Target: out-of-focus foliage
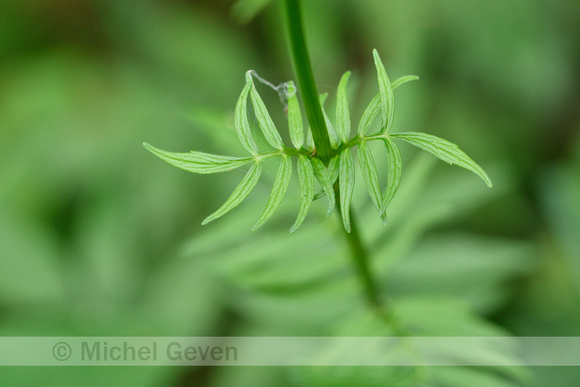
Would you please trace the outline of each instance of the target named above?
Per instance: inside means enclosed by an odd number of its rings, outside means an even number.
[[[215,1],[5,0],[0,6],[0,336],[82,335],[177,336],[230,335],[384,335],[368,315],[334,218],[325,218],[326,203],[317,200],[299,232],[288,236],[286,224],[296,215],[298,192],[290,192],[277,213],[286,221],[273,219],[253,234],[249,231],[268,197],[277,170],[264,168],[263,182],[255,187],[255,200],[216,223],[200,227],[208,208],[218,208],[235,186],[230,176],[196,176],[160,163],[139,145],[144,141],[174,150],[202,149],[219,154],[245,155],[235,136],[233,111],[246,69],[253,69],[276,84],[292,78],[278,5],[249,0],[233,9],[230,1]],[[345,1],[305,1],[305,19],[313,65],[320,91],[332,95],[344,69],[352,69],[350,102],[352,119],[357,121],[376,91],[374,64],[368,54],[376,47],[393,78],[412,72],[423,80],[397,92],[396,131],[425,131],[456,143],[487,170],[495,186],[490,191],[475,177],[401,146],[406,165],[400,188],[389,209],[389,225],[384,229],[363,186],[355,188],[353,206],[385,293],[391,296],[402,318],[424,335],[445,334],[579,335],[580,319],[580,142],[579,131],[580,5],[574,1]],[[342,386],[348,379],[371,383],[377,375],[360,369],[222,368],[80,368],[0,369],[2,385],[258,385],[311,385],[324,381]],[[441,369],[435,379],[444,385],[499,383],[518,376],[520,369],[475,375],[462,369]],[[580,370],[572,368],[530,369],[530,385],[570,386],[579,383]],[[275,94],[262,96],[277,123],[283,122],[284,113]],[[370,146],[379,169],[387,165],[386,157]]]

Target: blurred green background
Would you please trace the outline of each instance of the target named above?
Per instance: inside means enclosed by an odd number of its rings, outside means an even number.
[[[365,307],[334,218],[324,219],[325,203],[317,201],[302,230],[292,237],[287,232],[298,210],[298,192],[291,188],[278,215],[254,235],[249,231],[266,202],[276,168],[269,170],[247,202],[231,214],[203,228],[200,221],[220,205],[243,176],[243,170],[215,176],[196,176],[165,164],[140,147],[143,141],[171,151],[198,150],[240,156],[245,154],[233,130],[233,108],[244,83],[244,72],[251,68],[275,84],[293,79],[278,1],[143,0],[138,2],[111,0],[3,0],[0,11],[0,336],[181,336],[370,334],[355,316]],[[469,173],[402,147],[404,164],[403,184],[393,205],[393,222],[383,230],[360,183],[353,204],[385,291],[400,303],[403,311],[410,301],[439,310],[438,302],[457,301],[478,321],[517,336],[579,336],[580,328],[580,3],[576,1],[457,0],[425,1],[303,1],[309,49],[320,92],[329,92],[330,111],[341,73],[351,69],[351,114],[356,121],[377,89],[371,50],[377,48],[392,79],[411,73],[422,78],[397,90],[395,131],[425,131],[456,143],[487,170],[495,185],[491,190]],[[0,369],[1,385],[101,385],[186,386],[323,385],[305,381],[299,371],[274,368],[85,368]],[[580,384],[579,368],[535,368],[527,384],[567,386]],[[283,110],[274,92],[259,90],[287,140]],[[446,319],[420,308],[418,314],[428,328]],[[426,334],[461,334],[450,325]]]

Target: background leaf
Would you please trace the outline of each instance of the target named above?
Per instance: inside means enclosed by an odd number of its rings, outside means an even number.
[[[245,24],[249,22],[272,1],[270,0],[239,0],[232,6],[231,11],[232,15],[240,22]]]

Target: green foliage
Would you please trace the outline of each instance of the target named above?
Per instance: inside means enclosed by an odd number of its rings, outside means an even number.
[[[156,148],[144,142],[144,147],[157,156],[170,164],[187,171],[202,174],[210,174],[228,171],[242,166],[252,161],[252,158],[239,158],[227,156],[210,154],[201,152],[193,151],[189,153],[181,153],[167,152]]]
[[[373,51],[373,55],[378,77],[378,81],[380,93],[380,96],[382,123],[380,134],[387,133],[392,127],[394,119],[394,96],[393,89],[384,67],[376,49]]]
[[[293,82],[289,81],[287,84],[287,88],[288,118],[288,123],[291,140],[293,145],[296,149],[300,149],[302,147],[304,140],[304,132],[302,118],[300,108],[298,101],[296,88]]]
[[[408,132],[410,133],[398,133],[391,136],[395,138],[399,138],[427,151],[433,154],[442,160],[452,165],[455,164],[471,171],[478,175],[491,189],[492,185],[491,181],[483,169],[463,152],[454,144],[435,136],[422,133]]]
[[[369,247],[380,282],[385,284],[380,293],[390,296],[390,310],[409,338],[403,339],[406,344],[391,354],[398,361],[423,355],[433,359],[454,359],[477,362],[492,361],[497,367],[312,367],[286,368],[279,372],[278,379],[287,385],[407,385],[434,386],[492,385],[519,386],[528,376],[523,370],[507,367],[518,358],[515,348],[505,346],[506,340],[475,346],[469,351],[453,345],[425,347],[416,353],[413,337],[448,336],[482,337],[505,337],[507,332],[477,316],[474,312],[487,312],[500,309],[512,296],[508,283],[530,268],[532,244],[469,233],[447,235],[433,232],[438,224],[469,218],[465,203],[449,208],[446,198],[456,191],[468,192],[479,187],[478,182],[465,176],[456,181],[432,181],[429,176],[434,164],[432,158],[427,155],[410,162],[400,192],[425,192],[420,195],[398,195],[392,202],[390,222],[397,225],[387,237],[381,232],[377,238],[384,244],[370,243]],[[186,256],[199,257],[204,267],[219,278],[222,285],[240,290],[227,299],[227,305],[240,315],[256,324],[244,325],[235,333],[240,336],[270,335],[354,337],[359,336],[395,336],[399,333],[374,312],[361,304],[358,279],[348,260],[348,251],[335,222],[305,223],[302,232],[289,236],[284,229],[272,227],[249,238],[243,232],[231,233],[232,229],[240,230],[254,216],[255,208],[250,204],[241,209],[237,217],[229,217],[211,229],[194,237],[186,249]],[[313,361],[337,361],[345,354],[360,353],[361,358],[372,360],[373,348],[337,347],[320,348],[311,354]],[[471,196],[467,198],[476,209],[503,195],[498,189],[485,191],[486,198]],[[447,210],[430,213],[428,221],[419,216],[428,212],[430,207]],[[289,215],[295,211],[288,205],[281,205],[280,212]],[[359,215],[369,223],[371,210]],[[363,198],[352,198],[359,207]],[[254,378],[265,371],[255,370]]]
[[[249,73],[246,74],[247,81],[251,86],[251,91],[250,93],[252,102],[257,120],[264,136],[270,145],[276,149],[282,151],[284,147],[280,136],[267,110],[267,109],[258,93]]]
[[[251,129],[248,120],[247,111],[247,98],[250,90],[253,86],[250,70],[246,74],[246,84],[238,99],[235,110],[235,126],[240,142],[251,155],[256,156],[258,150],[251,134]]]
[[[423,133],[405,133],[389,134],[394,118],[394,89],[407,82],[418,79],[412,75],[401,77],[391,84],[377,51],[373,50],[379,88],[379,94],[373,98],[365,110],[359,122],[357,135],[351,139],[350,111],[347,94],[347,84],[351,72],[346,72],[340,80],[337,93],[336,122],[334,126],[323,109],[323,113],[334,154],[327,167],[318,157],[312,143],[312,132],[309,127],[307,134],[306,148],[302,147],[303,141],[303,125],[295,85],[289,81],[285,86],[285,98],[288,104],[288,126],[293,148],[286,147],[267,109],[254,84],[251,71],[246,72],[246,83],[237,102],[235,112],[235,126],[240,142],[252,157],[240,158],[197,152],[185,153],[166,152],[145,144],[146,148],[159,157],[177,167],[196,173],[215,173],[231,170],[253,162],[253,167],[223,206],[204,220],[206,224],[222,216],[240,204],[249,194],[256,185],[261,173],[261,163],[266,159],[276,157],[283,158],[265,211],[252,230],[258,229],[271,217],[280,205],[288,187],[292,170],[289,158],[298,157],[298,174],[301,192],[298,216],[290,232],[295,232],[303,223],[313,201],[325,195],[329,198],[329,216],[335,204],[333,185],[338,178],[341,215],[345,230],[350,233],[350,210],[355,184],[355,168],[350,148],[358,146],[359,167],[369,194],[382,222],[386,224],[386,210],[396,193],[402,177],[402,162],[399,149],[391,139],[401,139],[430,152],[444,161],[461,166],[477,174],[491,187],[491,181],[483,169],[452,143],[434,136]],[[384,195],[380,187],[379,174],[374,159],[367,143],[376,140],[384,141],[388,160],[387,185]],[[264,138],[275,152],[260,151],[253,138],[248,116],[248,96],[251,101],[253,112]],[[379,114],[382,118],[382,125],[377,134],[366,135]],[[318,97],[322,108],[328,95],[324,93]],[[322,189],[315,195],[315,179]]]
[[[238,0],[233,6],[231,11],[234,17],[242,23],[248,23],[251,19],[271,2],[271,0]]]
[[[224,215],[236,207],[249,195],[256,185],[260,177],[262,170],[262,163],[259,161],[254,164],[240,183],[225,203],[217,210],[206,218],[202,223],[202,226]],[[280,192],[275,193],[279,194]]]
[[[372,201],[377,211],[379,212],[382,205],[382,196],[379,184],[379,179],[376,165],[372,154],[365,141],[361,141],[358,147],[358,157],[359,163],[364,180]],[[392,172],[389,176],[393,175]],[[386,218],[382,221],[385,222]]]
[[[322,162],[316,158],[311,158],[314,173],[317,180],[322,188],[322,193],[328,198],[329,208],[328,206],[327,216],[330,216],[332,214],[335,204],[335,197],[333,187],[334,182],[336,179],[333,180],[329,172]]]
[[[233,108],[242,86],[244,70],[258,67],[273,79],[288,77],[276,6],[264,10],[247,29],[233,24],[227,12],[228,2],[145,1],[133,7],[116,0],[68,2],[6,0],[0,4],[1,29],[0,194],[0,329],[2,336],[208,336],[321,335],[389,333],[364,321],[360,293],[336,219],[324,219],[328,197],[313,205],[300,233],[287,234],[298,210],[298,180],[293,181],[272,222],[249,238],[249,230],[263,210],[282,157],[265,160],[263,174],[251,197],[232,214],[203,229],[198,224],[229,194],[251,165],[251,161],[227,176],[187,175],[135,147],[143,139],[164,149],[199,150],[228,155],[246,155],[235,132]],[[580,173],[577,118],[578,84],[578,2],[560,1],[540,3],[493,1],[423,1],[420,13],[415,2],[361,1],[330,8],[327,2],[303,1],[318,84],[331,94],[345,68],[353,70],[349,97],[353,127],[377,91],[370,87],[371,52],[374,44],[386,61],[397,101],[393,131],[426,130],[460,144],[476,161],[487,159],[486,170],[493,178],[494,189],[488,190],[463,170],[446,167],[428,152],[412,153],[412,145],[400,147],[405,161],[404,178],[388,209],[389,229],[382,228],[358,170],[353,206],[382,290],[393,299],[393,309],[409,323],[447,336],[467,331],[462,327],[492,315],[495,323],[520,336],[577,336],[580,328],[579,221]],[[374,367],[319,370],[319,383],[303,383],[309,370],[275,367],[76,367],[2,367],[0,379],[7,386],[46,385],[166,386],[192,384],[215,386],[296,385],[360,385],[375,375],[379,385],[396,385],[395,370]],[[507,378],[494,368],[440,368],[423,371],[438,374],[439,385],[497,385]],[[534,381],[509,385],[575,386],[580,378],[579,367],[533,367]],[[366,141],[374,155],[381,184],[389,175],[381,144]],[[397,90],[395,76],[408,69],[427,81]],[[271,0],[241,0],[235,10],[246,14]],[[284,139],[285,124],[274,103],[270,112]],[[418,373],[408,367],[398,373],[418,376],[400,384],[422,385]],[[262,147],[257,120],[249,115],[255,140]],[[409,317],[408,299],[424,303]],[[338,157],[327,167],[336,182]]]
[[[298,174],[300,186],[300,204],[298,216],[290,231],[293,233],[302,225],[313,201],[314,193],[314,180],[315,182],[314,172],[311,164],[307,157],[301,154],[298,159]]]
[[[324,118],[328,132],[330,140],[331,145],[333,149],[337,149],[340,145],[340,140],[336,131],[325,109],[325,103],[328,97],[328,93],[324,93],[319,96],[319,101],[322,108]],[[338,110],[337,113],[338,116]]]
[[[399,187],[402,175],[402,159],[398,148],[390,138],[384,138],[384,143],[387,151],[388,159],[388,169],[392,172],[388,174],[387,186],[385,194],[379,210],[380,214],[385,214],[387,208],[393,198]]]
[[[381,95],[377,94],[371,101],[365,110],[361,119],[359,123],[358,132],[359,137],[363,137],[370,128],[376,119],[379,114],[381,110]]]
[[[288,188],[290,181],[292,169],[292,163],[290,158],[284,155],[281,160],[276,178],[266,207],[262,215],[252,229],[254,231],[260,227],[274,214],[279,207]]]
[[[338,88],[337,95],[336,118],[336,123],[338,131],[339,136],[342,143],[346,143],[350,137],[351,126],[350,117],[350,113],[347,95],[347,84],[351,73],[348,70],[342,77],[339,83]]]
[[[353,158],[349,150],[347,149],[342,151],[339,157],[339,180],[340,202],[340,207],[342,219],[345,230],[349,233],[351,232],[350,221],[350,208],[353,195],[355,180],[355,174]]]

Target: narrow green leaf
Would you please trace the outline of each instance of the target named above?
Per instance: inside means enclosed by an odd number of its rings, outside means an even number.
[[[283,150],[283,143],[281,138],[270,115],[253,82],[251,74],[247,73],[246,76],[252,84],[250,94],[256,118],[264,136],[271,146],[279,150]]]
[[[328,172],[328,176],[330,177],[330,181],[333,186],[337,179],[338,181],[338,164],[339,156],[333,156],[335,157],[331,158],[327,168]],[[326,195],[326,192],[322,189],[315,195],[314,196],[314,200],[317,200]]]
[[[304,142],[304,136],[303,123],[299,104],[297,98],[297,90],[293,82],[289,81],[287,85],[288,99],[288,119],[289,131],[292,143],[296,149],[300,149]]]
[[[339,163],[339,178],[340,200],[340,206],[343,224],[347,232],[350,233],[351,229],[350,224],[350,207],[353,194],[355,179],[355,173],[353,159],[350,151],[347,149],[340,154]]]
[[[324,189],[320,189],[313,197],[313,201],[316,201],[322,198],[326,195],[326,191],[325,193]]]
[[[378,93],[371,101],[365,110],[362,117],[359,123],[358,129],[358,133],[361,137],[365,135],[372,125],[376,119],[381,110],[381,97]]]
[[[392,82],[392,89],[394,90],[398,88],[400,86],[406,83],[412,81],[417,80],[420,78],[418,76],[414,75],[407,75],[399,78]]]
[[[314,151],[315,147],[311,128],[309,127],[308,127],[306,135],[305,144],[305,148],[311,151]]]
[[[442,160],[450,164],[455,164],[471,171],[476,174],[491,188],[492,183],[485,171],[474,161],[462,151],[460,150],[458,146],[448,141],[438,137],[424,133],[416,132],[408,132],[390,135],[394,138],[399,138],[411,144],[427,151],[433,154]]]
[[[350,136],[351,127],[349,106],[348,102],[347,91],[347,84],[351,73],[347,70],[342,77],[339,83],[337,94],[336,119],[337,131],[339,136],[343,143],[347,142]]]
[[[241,142],[244,147],[250,154],[255,155],[258,153],[257,147],[252,137],[247,115],[247,98],[252,85],[251,74],[249,70],[246,74],[246,84],[240,95],[235,108],[235,120],[234,122],[236,131]]]
[[[328,167],[329,174],[331,181],[332,185],[333,184],[335,183],[339,176],[339,156],[334,156],[330,161]]]
[[[202,174],[207,174],[223,172],[232,170],[248,163],[254,159],[251,158],[239,158],[227,156],[217,155],[194,151],[186,153],[167,152],[154,147],[147,143],[144,143],[143,146],[158,157],[172,165],[190,172]]]
[[[382,202],[382,195],[379,183],[379,179],[376,165],[372,154],[365,141],[362,141],[358,147],[358,154],[359,164],[368,192],[377,211],[381,214],[380,210]],[[386,221],[385,217],[382,221]]]
[[[289,185],[292,169],[292,163],[291,158],[283,154],[271,193],[266,206],[260,218],[251,230],[254,231],[261,227],[265,222],[269,220],[279,207],[285,195]]]
[[[326,195],[328,199],[329,205],[327,213],[327,217],[332,214],[335,204],[335,196],[333,186],[330,175],[323,162],[316,158],[310,159],[313,167],[314,174],[320,185],[323,191]]]
[[[319,101],[322,108],[323,113],[327,128],[331,145],[335,149],[339,147],[340,141],[338,137],[337,133],[328,116],[325,110],[325,102],[328,96],[328,93],[324,93],[319,95]]]
[[[307,157],[303,155],[299,155],[297,167],[300,186],[300,203],[298,216],[290,231],[292,233],[296,231],[302,224],[308,212],[313,201],[315,185],[314,184],[314,174],[312,166]]]
[[[339,156],[334,156],[330,161],[327,169],[330,179],[332,186],[336,182],[339,176]],[[325,192],[322,188],[314,197],[314,200],[317,200],[325,196]]]
[[[381,111],[381,93],[377,93],[371,101],[365,110],[361,119],[359,123],[358,132],[359,136],[363,137],[370,128],[374,122]],[[399,78],[392,83],[392,90],[394,90],[403,84],[407,82],[420,79],[418,76],[411,75],[407,75]]]
[[[375,64],[377,71],[380,95],[381,103],[381,111],[383,119],[382,128],[380,132],[382,134],[388,132],[392,126],[394,117],[394,98],[393,89],[378,53],[376,49],[373,52]]]
[[[201,225],[205,225],[214,220],[224,215],[231,210],[239,205],[251,192],[256,185],[260,177],[262,170],[262,165],[259,161],[252,165],[252,166],[244,178],[224,204],[216,211],[205,219]]]
[[[402,173],[402,160],[399,149],[393,141],[385,137],[384,142],[387,151],[388,161],[388,166],[387,187],[379,212],[386,217],[386,209],[392,200],[398,189],[400,184]]]

